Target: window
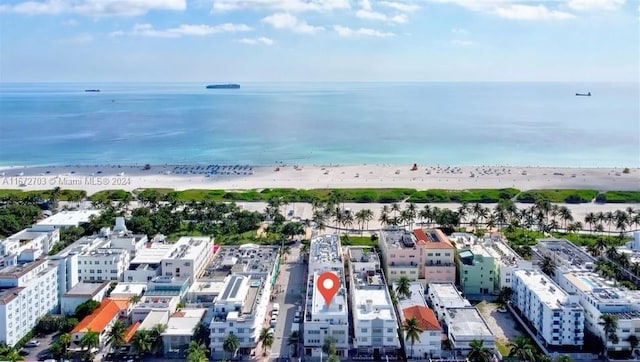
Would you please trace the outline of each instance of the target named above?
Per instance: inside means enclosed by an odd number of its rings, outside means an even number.
[[[387,331],[387,333],[393,333],[393,328],[388,328]]]
[[[367,333],[368,331],[368,329],[366,328],[362,328],[361,331],[363,333]]]
[[[433,253],[427,253],[427,256],[433,256]]]
[[[441,256],[441,253],[435,253],[435,256]]]

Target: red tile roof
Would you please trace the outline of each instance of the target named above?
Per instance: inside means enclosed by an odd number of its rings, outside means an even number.
[[[124,335],[124,341],[125,343],[129,343],[133,337],[135,333],[141,324],[141,322],[136,322],[128,327],[125,332]]]
[[[453,249],[453,246],[446,235],[439,229],[428,229],[429,235],[422,229],[414,229],[413,233],[417,240],[417,244],[423,245],[429,249]],[[431,237],[435,237],[435,240]]]
[[[89,330],[97,332],[102,332],[111,321],[123,310],[127,309],[129,304],[129,299],[117,299],[105,298],[94,312],[90,315],[86,317],[73,329],[71,333],[88,332]]]
[[[417,320],[419,328],[424,331],[429,330],[436,331],[440,331],[441,327],[433,311],[429,308],[422,306],[411,306],[413,307],[404,308],[403,311],[406,320],[413,318]]]

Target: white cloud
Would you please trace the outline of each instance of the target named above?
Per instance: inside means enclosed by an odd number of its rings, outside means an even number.
[[[272,39],[265,37],[260,37],[256,38],[243,38],[239,40],[242,43],[252,45],[256,45],[260,44],[265,45],[272,45],[275,43]]]
[[[607,10],[612,11],[620,9],[625,3],[625,0],[569,0],[567,4],[572,9],[581,11],[588,10]]]
[[[407,16],[404,14],[398,14],[394,16],[389,16],[385,14],[378,12],[370,10],[361,9],[356,12],[356,17],[363,19],[380,21],[396,23],[407,23]]]
[[[414,12],[420,9],[420,6],[413,4],[406,3],[394,1],[379,1],[378,4],[382,6],[388,7],[399,11],[407,13],[410,12]]]
[[[268,24],[277,29],[287,29],[299,33],[313,34],[324,29],[323,27],[311,25],[304,21],[299,19],[292,15],[287,13],[276,13],[262,19],[262,22]]]
[[[73,19],[70,19],[63,22],[62,23],[63,26],[67,26],[72,27],[77,25],[78,23],[77,21]]]
[[[389,37],[394,35],[393,33],[385,32],[373,29],[368,28],[364,28],[354,29],[348,27],[337,25],[336,24],[333,28],[339,36],[346,37],[359,36],[382,37]]]
[[[351,9],[350,0],[214,0],[212,10],[217,11],[222,11],[267,9],[293,12],[345,10]]]
[[[119,31],[114,31],[108,34],[108,36],[113,37],[117,37],[125,35],[125,32],[121,30],[117,30]]]
[[[370,0],[361,0],[360,3],[360,7],[365,10],[372,11],[372,8]]]
[[[132,35],[152,37],[177,38],[184,36],[204,36],[218,33],[229,32],[240,32],[251,31],[250,27],[244,24],[238,24],[227,23],[214,26],[199,24],[194,25],[190,24],[183,24],[177,27],[165,29],[156,29],[150,24],[136,24],[130,34]],[[115,36],[119,35],[116,31],[110,35]]]
[[[0,5],[0,12],[9,12],[33,15],[53,15],[67,13],[79,14],[89,16],[137,16],[142,15],[154,10],[164,10],[181,11],[186,9],[186,0],[86,0],[82,1],[72,0],[46,0],[42,1],[27,1],[21,2],[11,5]]]
[[[90,42],[93,40],[93,36],[90,34],[80,34],[67,38],[61,40],[62,43],[75,44],[81,44]]]
[[[455,28],[451,29],[451,31],[452,34],[461,35],[466,35],[470,33],[465,29],[459,28]]]
[[[450,41],[451,45],[458,46],[469,46],[474,44],[472,41],[456,39]]]
[[[516,4],[502,7],[500,7],[494,10],[494,13],[499,16],[507,19],[520,20],[564,20],[576,17],[573,14],[561,11],[548,9],[546,6],[542,5],[532,6],[534,5],[525,5]]]
[[[573,14],[563,11],[551,9],[542,4],[534,5],[528,5],[522,4],[522,1],[512,0],[426,0],[432,3],[444,3],[455,4],[468,10],[488,13],[496,15],[504,18],[516,20],[564,20],[574,18]],[[591,0],[592,1],[608,1],[606,0]],[[547,2],[553,4],[557,4],[557,2]],[[579,1],[585,1],[589,2],[590,0],[578,0]]]

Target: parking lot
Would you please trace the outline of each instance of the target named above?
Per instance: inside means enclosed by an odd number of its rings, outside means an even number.
[[[477,305],[478,309],[487,322],[491,331],[493,332],[499,344],[506,345],[516,337],[525,334],[518,322],[508,310],[504,312],[498,312],[499,305],[495,303],[482,302]]]

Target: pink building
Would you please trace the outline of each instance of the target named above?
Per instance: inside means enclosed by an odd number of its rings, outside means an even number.
[[[385,274],[388,282],[392,283],[404,276],[413,281],[419,281],[424,285],[430,282],[455,282],[456,274],[454,259],[455,249],[446,236],[438,229],[417,229],[412,232],[403,229],[381,230],[379,241],[381,252],[383,257]]]

